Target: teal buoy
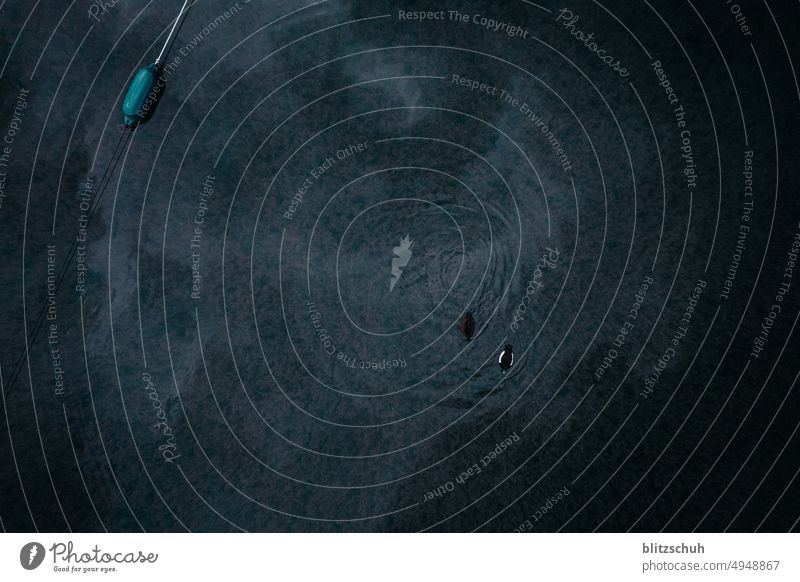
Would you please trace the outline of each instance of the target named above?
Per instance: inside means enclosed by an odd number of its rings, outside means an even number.
[[[134,128],[139,124],[148,121],[153,114],[164,92],[166,86],[163,63],[180,28],[178,23],[182,25],[183,19],[193,4],[189,4],[189,0],[185,0],[181,9],[171,28],[164,45],[155,62],[142,68],[136,73],[125,97],[122,107],[122,111],[124,118],[124,125],[129,128]]]
[[[132,128],[150,119],[158,104],[166,86],[161,67],[156,64],[151,64],[140,69],[135,76],[130,86],[123,102],[122,111],[124,118],[124,124],[128,127]]]

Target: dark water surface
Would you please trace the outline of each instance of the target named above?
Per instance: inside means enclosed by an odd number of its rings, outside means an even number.
[[[0,229],[2,412],[0,416],[0,522],[6,531],[781,531],[798,530],[800,399],[797,321],[800,313],[798,157],[800,5],[795,2],[474,2],[198,2],[190,12],[167,62],[167,91],[152,120],[132,132],[91,225],[85,215],[121,136],[119,109],[132,74],[155,57],[182,2],[37,3],[9,0],[0,5]],[[57,294],[49,287],[78,233],[83,239]],[[458,330],[466,310],[476,317],[476,336],[468,344]],[[46,320],[24,361],[25,343],[45,305]],[[503,375],[496,359],[510,342],[515,365]]]

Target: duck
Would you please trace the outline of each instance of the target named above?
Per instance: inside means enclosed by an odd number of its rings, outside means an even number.
[[[463,318],[460,325],[461,332],[468,342],[471,341],[475,331],[475,321],[473,316],[471,312],[467,312]]]
[[[511,344],[507,344],[500,355],[498,362],[500,367],[504,374],[512,366],[514,358],[513,353],[513,347]]]

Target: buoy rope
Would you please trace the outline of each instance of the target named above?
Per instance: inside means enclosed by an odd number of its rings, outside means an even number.
[[[87,230],[101,202],[106,189],[112,178],[117,165],[127,147],[128,141],[133,132],[127,126],[122,133],[113,152],[111,160],[101,178],[98,191],[87,218],[85,229]],[[8,382],[4,387],[5,391],[4,399],[10,395],[12,389],[22,370],[23,366],[29,357],[29,353],[46,317],[48,304],[45,300],[33,331],[26,342],[25,348],[18,360],[13,373]],[[62,266],[55,284],[55,288],[53,292],[53,297],[57,296],[60,287],[80,243],[80,235],[78,234]]]
[[[190,0],[185,0],[185,1],[177,17],[162,49],[155,61],[155,65],[159,66],[169,53],[185,21],[184,16],[197,0],[192,1],[190,5]],[[167,48],[169,44],[169,49]]]

